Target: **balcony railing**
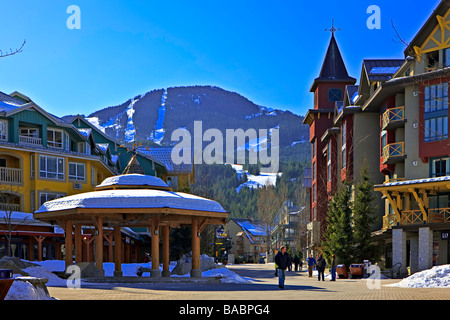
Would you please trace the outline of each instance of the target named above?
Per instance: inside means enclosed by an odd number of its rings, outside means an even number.
[[[388,109],[383,113],[382,122],[382,129],[384,130],[388,130],[393,129],[404,124],[405,122],[405,110],[404,106],[400,107],[399,107]]]
[[[389,164],[398,162],[404,160],[406,157],[405,153],[404,142],[396,142],[398,143],[393,143],[386,145],[383,149],[383,154],[382,156],[384,165],[385,164]]]
[[[400,222],[395,214],[391,214],[383,216],[383,230],[389,229],[399,224],[402,225],[420,224],[429,223],[450,223],[450,208],[437,208],[433,209],[428,209],[427,212],[428,217],[425,219],[422,210],[405,210],[401,212]]]
[[[19,141],[21,144],[32,145],[42,145],[42,140],[41,138],[25,136],[19,136]]]
[[[22,169],[0,167],[0,182],[3,183],[22,183],[23,179],[22,178]]]
[[[20,204],[14,204],[4,203],[0,203],[0,212],[7,212],[20,211]]]
[[[392,227],[397,225],[398,223],[397,215],[395,214],[390,214],[383,216],[383,228],[384,230],[392,228]]]

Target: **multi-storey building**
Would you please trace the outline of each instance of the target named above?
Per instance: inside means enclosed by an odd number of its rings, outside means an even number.
[[[442,1],[416,35],[404,52],[406,58],[391,80],[385,82],[378,87],[362,107],[363,111],[377,111],[380,116],[380,170],[385,176],[385,182],[375,186],[375,190],[381,193],[386,202],[382,231],[378,233],[380,239],[385,239],[388,264],[399,266],[402,273],[413,272],[429,268],[433,265],[450,263],[450,249],[448,238],[450,227],[450,159],[450,142],[448,136],[448,90],[450,79],[450,9],[447,1]]]
[[[343,100],[344,93],[347,85],[355,85],[356,79],[349,76],[344,63],[333,32],[332,34],[323,64],[318,78],[315,79],[309,92],[314,92],[314,108],[309,110],[304,120],[310,127],[310,142],[312,145],[311,157],[312,173],[311,196],[310,206],[311,222],[314,226],[311,229],[321,233],[325,230],[328,198],[327,189],[327,171],[324,170],[327,166],[326,158],[323,157],[322,150],[328,145],[321,139],[327,130],[333,126],[333,118],[336,102]],[[317,247],[321,243],[312,243],[312,246]],[[315,239],[321,239],[315,235],[311,236]]]
[[[26,96],[18,92],[7,94],[0,92],[0,257],[9,253],[6,239],[11,229],[11,255],[30,260],[53,259],[60,259],[63,253],[63,233],[61,228],[33,220],[32,215],[44,202],[69,195],[91,191],[107,177],[121,173],[133,155],[124,148],[106,136],[99,133],[97,128],[81,125],[81,119],[79,128],[72,124],[45,111]],[[141,166],[147,168],[146,174],[162,176],[166,168],[149,157],[141,156]],[[86,240],[89,247],[89,232],[86,232]],[[78,124],[78,119],[73,120]]]
[[[450,263],[450,247],[448,239],[450,224],[450,144],[448,137],[448,88],[450,79],[450,9],[447,1],[442,1],[419,31],[404,52],[405,59],[367,59],[363,61],[359,86],[346,82],[341,100],[335,102],[334,112],[316,110],[317,100],[315,96],[315,109],[309,111],[305,120],[311,127],[313,185],[311,199],[312,223],[319,223],[323,232],[321,204],[325,213],[327,200],[331,198],[340,182],[347,179],[357,184],[361,165],[366,165],[379,197],[377,201],[379,209],[377,222],[373,227],[375,238],[384,249],[385,267],[397,265],[402,273],[419,271],[438,264]],[[336,77],[345,78],[345,73],[340,75],[336,73]],[[318,230],[317,226],[311,226],[309,230]],[[335,64],[340,65],[339,59],[335,59]]]

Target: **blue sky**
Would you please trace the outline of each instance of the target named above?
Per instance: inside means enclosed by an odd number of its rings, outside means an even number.
[[[350,75],[359,80],[362,58],[403,58],[404,45],[399,42],[391,25],[391,18],[404,41],[410,41],[438,4],[439,0],[380,0],[316,1],[294,0],[273,1],[259,0],[210,0],[206,1],[138,0],[119,1],[95,0],[36,0],[6,1],[0,0],[0,49],[18,48],[25,38],[26,44],[22,53],[0,59],[0,91],[10,93],[16,90],[25,94],[46,110],[60,116],[71,114],[89,114],[101,108],[120,104],[133,97],[155,89],[187,85],[213,85],[237,92],[260,105],[287,110],[303,115],[312,107],[312,94],[308,92],[314,79],[318,76],[330,36],[324,29],[330,28],[332,19],[341,30],[335,34]],[[68,30],[66,22],[71,15],[66,12],[69,5],[77,5],[81,11],[81,30]],[[377,5],[381,11],[381,29],[368,30],[366,22],[370,15],[365,12],[370,5]]]

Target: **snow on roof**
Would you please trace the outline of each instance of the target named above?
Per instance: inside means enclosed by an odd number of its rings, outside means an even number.
[[[96,143],[96,145],[100,150],[102,153],[106,153],[109,147],[109,143]]]
[[[86,138],[88,138],[92,131],[92,129],[90,128],[77,128],[78,131]]]
[[[256,236],[266,236],[266,228],[264,225],[257,223],[249,221],[251,220],[246,220],[234,219],[237,224],[245,231],[249,232],[251,235]]]
[[[96,187],[103,187],[116,185],[129,186],[148,186],[163,187],[168,188],[169,186],[161,179],[157,177],[147,175],[137,174],[125,174],[123,175],[119,175],[106,178],[101,184]]]
[[[167,208],[191,210],[217,212],[227,213],[218,202],[204,198],[189,194],[161,190],[147,189],[120,189],[118,190],[106,190],[84,193],[65,197],[46,202],[35,212],[36,214],[48,212],[81,208],[116,208],[120,209],[131,208]]]
[[[443,177],[427,178],[421,179],[409,180],[393,182],[377,185],[376,186],[376,187],[380,187],[397,186],[415,184],[424,183],[437,182],[446,181],[450,180],[450,176],[441,176]]]

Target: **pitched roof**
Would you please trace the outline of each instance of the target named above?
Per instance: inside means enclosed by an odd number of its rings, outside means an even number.
[[[133,155],[128,164],[126,168],[124,169],[123,174],[141,174],[145,175],[145,172],[140,165],[135,155]]]
[[[355,83],[356,79],[349,76],[335,38],[334,33],[333,33],[331,38],[323,64],[318,78],[315,79],[310,91],[313,92],[319,82],[350,82]]]
[[[155,147],[153,148],[140,148],[139,151],[143,153],[164,164],[166,168],[169,173],[176,173],[180,174],[185,173],[190,173],[193,171],[193,167],[192,163],[190,164],[180,163],[182,164],[176,164],[172,161],[171,154],[174,147]]]
[[[391,79],[392,77],[404,63],[406,59],[364,59],[363,64],[366,70],[367,76],[369,81],[386,81]]]

